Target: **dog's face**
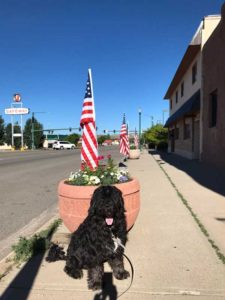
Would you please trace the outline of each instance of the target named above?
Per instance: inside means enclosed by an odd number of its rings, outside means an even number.
[[[122,194],[120,190],[113,186],[100,186],[100,187],[96,189],[92,197],[90,206],[89,210],[89,214],[97,216],[102,219],[103,222],[108,226],[112,226],[115,222],[116,219],[121,218],[121,216],[124,216],[124,202],[122,196]]]

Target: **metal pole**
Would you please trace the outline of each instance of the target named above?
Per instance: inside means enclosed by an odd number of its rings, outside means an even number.
[[[12,138],[11,136],[12,142],[12,147],[14,147],[14,122],[13,115],[11,115],[11,132]]]
[[[139,148],[141,151],[141,110],[140,107],[138,113],[139,111]]]
[[[32,150],[34,150],[34,112],[33,111],[32,116],[31,123],[32,121],[31,126],[32,141]]]
[[[167,109],[163,109],[163,126],[164,124],[164,119],[165,121],[164,114],[165,112],[169,112],[168,111]]]
[[[23,124],[22,113],[21,116],[21,149],[22,151],[24,146],[23,137]],[[22,101],[21,103],[21,108],[22,106]]]

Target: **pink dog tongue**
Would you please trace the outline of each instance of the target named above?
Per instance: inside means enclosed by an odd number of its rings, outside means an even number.
[[[106,218],[105,220],[107,224],[108,225],[112,225],[113,221],[113,218]]]

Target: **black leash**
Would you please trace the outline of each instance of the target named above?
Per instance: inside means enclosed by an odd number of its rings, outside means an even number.
[[[63,252],[63,247],[60,246],[54,243],[53,242],[49,250],[48,256],[46,257],[46,261],[50,262],[54,262],[58,260],[66,260],[66,256],[64,250]],[[125,257],[130,265],[131,271],[131,280],[130,284],[127,289],[118,296],[117,299],[126,293],[131,287],[133,282],[134,276],[134,269],[131,260],[123,253],[122,255]],[[112,250],[111,247],[110,250]]]
[[[131,261],[123,252],[123,255],[127,260],[130,265],[131,269],[131,280],[130,284],[126,290],[120,294],[117,298],[118,298],[125,294],[131,287],[133,282],[134,276],[134,269]]]

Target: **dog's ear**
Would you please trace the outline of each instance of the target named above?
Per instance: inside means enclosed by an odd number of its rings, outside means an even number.
[[[89,214],[95,214],[96,203],[99,196],[99,188],[97,188],[94,192],[91,199],[90,204],[89,211],[88,209]]]
[[[114,187],[114,190],[115,200],[114,200],[119,210],[123,215],[124,211],[125,213],[124,202],[123,196],[121,190],[117,189],[119,188]]]

